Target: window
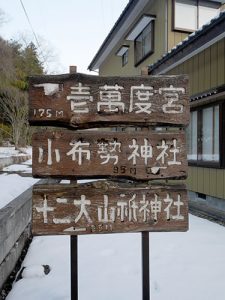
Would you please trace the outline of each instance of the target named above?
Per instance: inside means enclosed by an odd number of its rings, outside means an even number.
[[[220,159],[219,143],[220,129],[219,125],[220,117],[220,105],[216,105],[208,107],[199,109],[191,112],[191,117],[189,126],[187,131],[188,141],[188,158],[190,161],[198,163],[202,165],[209,163],[213,163],[219,165]]]
[[[146,57],[153,53],[153,46],[154,34],[153,23],[155,21],[151,21],[137,37],[134,42],[135,52],[135,66],[142,62]]]
[[[211,1],[191,0],[174,0],[174,29],[184,31],[191,32],[196,30],[206,23],[211,19],[217,15],[219,13],[221,4],[220,2]]]
[[[125,66],[128,62],[128,49],[122,56],[122,66]]]
[[[128,62],[128,53],[129,45],[122,45],[116,53],[116,56],[121,57],[122,65],[123,66],[127,64]]]
[[[195,111],[191,113],[190,123],[189,124],[187,132],[188,142],[188,159],[191,160],[197,160],[197,111]]]
[[[206,108],[202,110],[202,160],[205,161],[219,161],[219,105],[207,108]]]

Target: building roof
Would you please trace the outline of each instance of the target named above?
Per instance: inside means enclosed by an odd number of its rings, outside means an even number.
[[[209,47],[210,45],[209,41],[214,41],[210,44],[212,44],[225,37],[225,32],[224,28],[221,24],[223,21],[225,24],[225,11],[222,12],[205,24],[200,28],[191,34],[181,42],[179,43],[166,53],[158,60],[153,64],[149,66],[149,73],[158,74],[164,73],[164,72],[168,71],[168,68],[172,69],[174,66],[172,67],[167,64],[168,61],[176,56],[176,65],[182,63],[181,59],[186,60],[195,55],[201,51],[203,51],[203,47]],[[196,48],[192,45],[196,42]],[[188,52],[184,50],[188,48]],[[157,73],[152,73],[157,70]],[[180,54],[180,57],[177,55]],[[211,32],[211,34],[208,33]],[[201,43],[202,40],[202,45]]]
[[[88,67],[89,70],[94,70],[98,69],[101,64],[119,40],[126,34],[129,27],[134,21],[137,16],[142,10],[145,6],[147,4],[153,0],[129,0],[128,4],[127,5],[116,22],[111,30],[103,42],[98,51],[91,62]]]
[[[121,14],[102,44],[92,60],[88,67],[89,70],[97,70],[104,61],[113,49],[122,38],[127,34],[129,29],[137,20],[138,15],[143,12],[145,6],[155,0],[129,0],[127,5]],[[225,17],[222,11],[219,16],[213,19],[202,27],[190,35],[180,43],[173,47],[169,52],[165,54],[154,64],[149,66],[149,72],[151,72],[158,68],[159,66],[182,50],[184,48],[198,39],[198,37],[205,34]],[[221,3],[225,3],[225,0],[222,0]]]

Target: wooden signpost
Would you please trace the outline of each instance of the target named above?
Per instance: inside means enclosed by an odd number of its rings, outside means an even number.
[[[29,110],[29,120],[31,124],[36,125],[64,126],[76,128],[104,127],[115,126],[130,125],[134,126],[165,125],[176,126],[174,125],[186,126],[189,121],[189,110],[188,81],[186,76],[166,76],[124,77],[107,77],[93,76],[81,74],[67,74],[59,75],[30,77],[29,92],[30,109]]]
[[[33,233],[41,235],[46,234],[96,234],[122,232],[163,231],[186,231],[188,226],[188,220],[187,193],[184,185],[173,186],[153,185],[136,185],[118,183],[107,181],[93,182],[95,183],[71,185],[66,184],[50,185],[40,185],[35,187],[33,191]]]
[[[188,80],[186,76],[99,77],[80,74],[66,74],[62,75],[31,77],[29,91],[30,106],[29,111],[29,120],[32,125],[44,125],[66,127],[71,129],[53,129],[35,133],[33,137],[33,177],[54,177],[74,180],[72,184],[36,185],[33,190],[33,212],[32,229],[34,235],[58,234],[71,235],[71,300],[78,299],[77,248],[77,234],[97,234],[121,232],[142,232],[143,300],[150,299],[149,280],[149,231],[188,231],[188,199],[185,185],[168,185],[164,179],[183,179],[187,177],[187,165],[185,135],[183,128],[189,124],[189,113]],[[124,132],[101,130],[74,130],[112,126],[117,127],[151,127],[151,130],[139,131],[131,130]],[[120,179],[120,182],[106,180],[83,184],[73,183],[77,179],[91,179]],[[165,125],[176,129],[165,131]],[[124,178],[134,182],[121,182]],[[153,184],[151,180],[158,181]]]
[[[126,178],[141,180],[157,179],[180,178],[186,178],[187,172],[186,146],[184,132],[175,132],[171,133],[167,132],[129,132],[114,132],[88,131],[77,132],[65,130],[54,130],[41,132],[34,134],[32,142],[33,148],[33,176],[45,177],[78,178],[127,177]]]

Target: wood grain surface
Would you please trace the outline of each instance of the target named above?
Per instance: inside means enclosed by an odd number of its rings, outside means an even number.
[[[91,182],[93,183],[77,184],[39,185],[35,185],[33,189],[33,210],[32,231],[34,235],[62,234],[65,235],[94,234],[124,232],[155,231],[184,231],[188,230],[188,214],[187,193],[185,185],[170,186],[156,185],[132,185],[106,181]]]
[[[77,128],[82,128],[131,125],[136,126],[144,126],[155,125],[186,126],[189,121],[189,100],[188,81],[187,76],[182,75],[176,76],[148,76],[126,77],[105,77],[80,74],[49,75],[30,77],[29,84],[29,120],[32,125],[40,125],[61,126]]]
[[[33,147],[33,177],[56,177],[68,179],[87,178],[125,178],[137,180],[164,179],[182,179],[187,177],[187,161],[185,137],[184,131],[168,132],[145,131],[143,132],[119,132],[83,131],[74,131],[66,130],[50,130],[39,132],[34,134],[32,143]]]

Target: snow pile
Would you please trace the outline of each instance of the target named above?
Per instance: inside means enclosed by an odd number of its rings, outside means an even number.
[[[3,172],[21,172],[32,173],[32,168],[30,167],[26,164],[15,164],[11,165],[7,167],[3,168]]]
[[[31,166],[32,164],[32,159],[28,160],[22,163],[24,165],[26,165]],[[31,155],[31,154],[30,153],[30,155]]]
[[[15,288],[11,292],[7,299],[26,300],[24,299],[35,300],[39,299],[42,300],[71,300],[67,297],[70,287],[70,278],[69,259],[70,255],[69,242],[69,237],[54,237],[42,237],[34,238],[23,264],[29,270],[30,266],[34,266],[49,265],[51,269],[50,273],[41,277],[33,276],[29,276],[20,280],[15,283]],[[37,274],[37,268],[34,268],[30,275]]]
[[[31,265],[33,266],[29,266],[24,269],[22,273],[22,278],[33,278],[38,277],[40,278],[45,276],[44,269],[45,268],[41,265]]]
[[[20,152],[22,151],[16,150],[15,151],[15,147],[0,147],[0,158],[2,158],[14,156],[18,156],[31,155],[32,153],[32,149],[31,147],[25,148],[20,149],[25,153]]]
[[[150,233],[150,245],[151,299],[156,300],[225,300],[225,289],[224,281],[225,275],[225,228],[221,226],[190,215],[190,230],[186,233]],[[79,300],[137,300],[142,299],[141,292],[141,234],[137,233],[129,234],[87,235],[78,237],[79,291]],[[68,236],[48,236],[44,237],[35,237],[22,266],[43,265],[49,265],[51,270],[49,274],[40,278],[24,278],[16,282],[6,300],[70,300],[70,249]]]
[[[18,196],[35,183],[40,179],[38,179],[23,177],[18,176],[20,175],[14,174],[9,175],[3,174],[1,175],[0,176],[0,189],[1,193],[0,200],[0,209],[2,208],[15,198]]]

